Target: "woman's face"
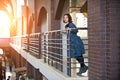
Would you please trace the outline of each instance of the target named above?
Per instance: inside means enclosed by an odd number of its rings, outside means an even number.
[[[63,20],[66,24],[67,23],[69,22],[68,16],[66,15],[64,15]]]

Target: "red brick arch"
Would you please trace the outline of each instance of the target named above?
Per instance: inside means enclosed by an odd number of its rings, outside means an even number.
[[[10,14],[10,18],[12,16],[13,18],[14,14],[13,7],[11,0],[0,0],[0,10],[1,10],[5,11],[9,16]],[[11,7],[11,14],[7,9],[8,5],[9,6]]]
[[[59,0],[58,6],[55,14],[55,19],[58,20],[59,20],[62,14],[62,11],[64,6],[65,0]]]
[[[47,14],[47,11],[43,6],[40,10],[38,20],[38,25],[39,27],[44,16],[42,16]]]
[[[37,27],[38,25],[36,32],[41,32],[41,28],[43,28],[41,26],[43,22],[43,20],[47,18],[47,9],[46,11],[45,7],[42,7],[40,10],[38,18]]]

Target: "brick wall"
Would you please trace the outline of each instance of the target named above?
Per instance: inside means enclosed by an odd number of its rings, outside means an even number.
[[[35,29],[36,31],[34,32],[40,32],[40,27],[42,26],[38,25],[39,21],[39,16],[40,18],[39,13],[40,15],[40,10],[43,6],[46,10],[47,12],[48,17],[47,15],[48,19],[48,23],[47,21],[48,27],[49,32],[51,30],[56,30],[60,29],[60,20],[56,20],[55,17],[56,13],[54,12],[57,10],[55,10],[58,6],[58,5],[54,3],[56,3],[60,0],[55,1],[57,0],[36,0],[35,5],[35,13],[36,21],[35,25],[36,23]],[[46,4],[46,2],[47,2],[47,3]]]
[[[120,19],[120,1],[118,0],[88,0],[88,16],[89,14],[88,21],[88,28],[89,46],[89,80],[119,80],[120,78],[120,59],[120,29],[119,25],[120,21],[119,19]]]
[[[51,21],[51,25],[49,29],[50,30],[59,30],[60,28],[60,19],[56,20],[55,18],[56,12],[55,11],[55,7],[58,7],[58,5],[55,5],[55,1],[53,0],[51,0],[51,18],[50,23]],[[58,4],[59,4],[59,3],[58,2]]]
[[[27,63],[27,75],[28,77],[33,79],[36,80],[44,80],[42,79],[43,75],[39,72],[39,69],[34,68],[28,61]]]

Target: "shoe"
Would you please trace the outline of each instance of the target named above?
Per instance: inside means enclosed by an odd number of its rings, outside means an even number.
[[[82,73],[84,73],[88,70],[88,66],[85,65],[83,68]]]
[[[77,75],[81,75],[83,73],[84,67],[80,67],[79,69],[79,73],[78,71]]]
[[[83,76],[81,75],[83,74],[78,72],[77,75],[79,76]]]
[[[81,76],[81,74],[86,72],[88,68],[89,67],[85,65],[82,67],[80,67],[79,72],[78,71],[77,75]]]
[[[83,71],[83,67],[82,67],[79,69],[79,73],[78,71],[77,75],[81,75]]]

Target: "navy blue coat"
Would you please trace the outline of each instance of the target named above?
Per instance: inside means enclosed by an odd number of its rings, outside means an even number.
[[[65,26],[65,27],[74,28],[76,29],[72,29],[70,32],[70,36],[69,34],[70,40],[70,56],[71,58],[75,58],[79,56],[80,56],[85,53],[84,45],[80,37],[78,36],[77,35],[78,30],[75,25],[71,22],[70,23]]]

